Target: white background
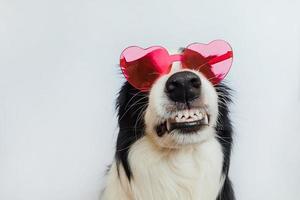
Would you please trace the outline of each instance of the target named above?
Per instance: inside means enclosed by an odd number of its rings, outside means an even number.
[[[118,58],[122,49],[130,45],[139,45],[145,47],[157,44],[170,48],[182,47],[192,42],[208,42],[214,39],[224,39],[230,42],[234,49],[234,64],[226,80],[235,91],[232,116],[235,127],[235,142],[230,173],[238,200],[300,200],[300,75],[300,2],[296,0],[268,1],[257,0],[245,1],[197,1],[155,0],[150,1],[132,0],[114,1],[86,0],[18,0],[0,0],[0,200],[98,200],[105,167],[112,161],[114,144],[117,130],[114,108],[116,94],[123,80],[118,67]]]

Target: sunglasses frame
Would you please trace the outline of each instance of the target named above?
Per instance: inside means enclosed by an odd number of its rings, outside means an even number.
[[[129,46],[123,50],[120,56],[120,64],[121,70],[124,76],[131,85],[143,92],[148,92],[155,81],[161,76],[169,73],[172,67],[172,63],[178,61],[182,63],[182,68],[196,70],[204,74],[213,85],[215,85],[222,81],[228,73],[232,65],[233,55],[231,46],[225,40],[214,40],[207,44],[199,43],[193,43],[188,45],[181,53],[175,54],[170,54],[166,48],[158,45],[149,47],[145,49],[137,46]],[[223,73],[213,71],[215,64],[226,69],[220,69]],[[220,50],[225,50],[226,52],[218,56]],[[206,57],[200,53],[208,54]],[[212,57],[214,57],[209,60],[206,59]],[[213,54],[209,51],[216,52]],[[140,70],[140,74],[136,71]],[[139,75],[143,73],[143,76]]]

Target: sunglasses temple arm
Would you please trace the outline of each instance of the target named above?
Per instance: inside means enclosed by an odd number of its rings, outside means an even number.
[[[222,55],[216,57],[212,59],[207,63],[211,65],[212,65],[223,61],[229,59],[233,57],[233,55],[232,51],[228,51],[228,52]]]

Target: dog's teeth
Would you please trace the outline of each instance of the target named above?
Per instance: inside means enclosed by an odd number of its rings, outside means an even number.
[[[190,110],[189,112],[189,116],[192,117],[194,116],[194,110]]]
[[[183,117],[181,116],[182,117],[178,117],[178,122],[182,122],[183,121]]]
[[[191,118],[190,118],[186,120],[188,122],[195,121],[195,119]]]
[[[167,131],[170,131],[170,123],[168,119],[166,125]]]
[[[196,110],[194,110],[193,116],[194,116],[198,118],[198,116],[196,112]]]
[[[180,120],[180,122],[186,122],[188,118],[183,115],[183,116]]]
[[[181,119],[183,115],[182,112],[178,112],[178,115],[177,115],[179,119]]]
[[[195,120],[199,120],[199,117],[197,115],[193,115],[192,118]]]
[[[187,110],[182,111],[185,113],[183,113],[186,119],[187,118],[189,117],[189,111]]]
[[[207,124],[208,124],[208,117],[206,113],[204,116],[204,123]]]
[[[198,114],[198,116],[199,120],[203,119],[203,115],[200,111]]]

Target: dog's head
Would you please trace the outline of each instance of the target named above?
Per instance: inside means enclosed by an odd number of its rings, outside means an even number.
[[[199,71],[182,67],[181,62],[174,62],[170,71],[160,76],[155,81],[146,92],[137,89],[127,82],[123,86],[119,94],[117,102],[119,129],[120,129],[117,141],[117,147],[116,152],[117,162],[121,162],[129,179],[130,177],[130,169],[127,158],[130,147],[134,142],[145,136],[152,140],[157,146],[168,149],[181,148],[185,146],[199,144],[213,137],[217,137],[222,145],[227,149],[226,145],[230,148],[231,140],[231,124],[228,115],[228,106],[227,104],[230,100],[229,89],[221,83],[213,84],[204,74]]]

